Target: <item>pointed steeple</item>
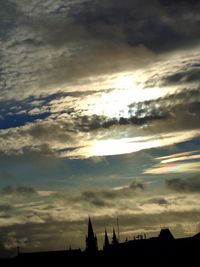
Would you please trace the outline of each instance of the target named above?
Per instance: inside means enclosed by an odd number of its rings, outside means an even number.
[[[97,240],[97,238],[95,234],[94,233],[90,217],[89,216],[88,225],[88,235],[86,237],[86,251],[90,252],[94,252],[98,251]]]
[[[93,239],[94,239],[94,233],[93,228],[90,217],[89,216],[88,225],[88,237],[89,237]]]
[[[113,245],[117,245],[118,243],[118,239],[117,239],[114,227],[113,228],[113,232],[112,243]]]
[[[106,250],[109,248],[109,240],[106,228],[105,230],[105,234],[104,245],[103,249]]]

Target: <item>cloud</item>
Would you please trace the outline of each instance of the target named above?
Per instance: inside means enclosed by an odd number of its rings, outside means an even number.
[[[83,191],[81,195],[81,196],[77,198],[87,202],[88,202],[98,207],[110,206],[113,205],[112,200],[116,199],[119,201],[124,198],[128,198],[133,197],[135,193],[137,195],[140,191],[144,191],[146,187],[146,186],[142,181],[136,180],[129,185],[130,186],[125,186],[121,188],[106,190],[107,189],[95,190],[96,189],[91,190]]]
[[[1,187],[0,224],[2,248],[14,248],[20,239],[24,249],[59,249],[56,239],[64,249],[69,239],[74,247],[83,246],[88,213],[92,216],[100,241],[105,226],[112,227],[118,215],[122,234],[147,231],[156,231],[162,225],[171,224],[176,232],[183,230],[182,235],[194,227],[199,218],[198,179],[190,176],[199,170],[198,155],[191,153],[199,147],[199,69],[200,65],[199,48],[199,1],[134,0],[114,1],[62,0],[30,1],[26,0],[10,1],[1,0],[0,17],[1,21],[0,32],[1,43],[0,84],[1,95],[0,108],[0,170]],[[191,154],[180,156],[168,166],[163,160],[175,160],[175,154],[185,151]],[[166,180],[164,188],[162,181],[170,176],[171,172],[177,172],[173,179]],[[180,178],[180,171],[183,176],[187,171],[189,179]],[[167,159],[160,159],[167,154],[174,157]],[[132,177],[142,177],[138,181]]]
[[[160,162],[156,164],[150,168],[145,170],[146,175],[147,174],[152,174],[157,175],[162,174],[166,175],[170,173],[190,173],[190,174],[194,173],[198,173],[200,168],[200,164],[199,164],[198,160],[200,157],[198,148],[198,144],[196,144],[193,148],[186,142],[184,145],[184,143],[180,144],[181,147],[182,145],[184,150],[176,151],[179,153],[175,153],[156,158],[157,159],[155,160]],[[195,139],[190,141],[195,143]],[[197,139],[197,143],[198,143],[198,138]]]
[[[7,186],[3,188],[1,192],[4,195],[13,195],[28,196],[37,195],[37,191],[32,187],[22,186],[13,187],[11,186]]]
[[[31,136],[33,139],[38,140],[42,143],[49,141],[57,140],[64,143],[68,142],[69,143],[73,141],[72,135],[68,134],[65,130],[70,131],[70,129],[66,123],[66,125],[61,122],[62,123],[57,122],[53,123],[54,122],[48,123],[42,123],[34,124],[28,129],[27,134]]]
[[[66,242],[73,244],[73,247],[84,247],[84,238],[87,224],[88,214],[92,217],[93,225],[96,232],[99,238],[100,246],[104,242],[101,238],[105,227],[111,230],[116,221],[116,217],[119,216],[120,229],[121,237],[128,234],[130,238],[134,233],[141,232],[155,232],[159,231],[161,225],[170,225],[171,228],[180,235],[195,233],[195,226],[200,217],[199,210],[199,198],[194,194],[186,194],[179,195],[163,192],[160,195],[157,189],[157,196],[151,191],[142,189],[145,187],[144,182],[135,179],[131,190],[131,185],[113,189],[93,188],[77,190],[64,190],[64,188],[60,191],[42,194],[29,193],[30,189],[24,188],[17,191],[17,187],[13,187],[12,192],[12,198],[8,198],[8,194],[2,194],[2,200],[5,204],[0,207],[1,214],[0,223],[0,228],[5,230],[1,234],[0,242],[5,247],[14,248],[14,244],[13,240],[22,240],[21,246],[24,252],[28,250],[55,249],[62,249],[62,246],[66,246]],[[177,223],[183,225],[181,234],[176,228]],[[21,191],[27,198],[20,198]],[[186,232],[190,228],[190,233]],[[52,236],[54,237],[52,242]]]
[[[185,84],[190,83],[188,84],[199,82],[200,78],[199,79],[200,70],[199,66],[194,66],[197,67],[189,70],[188,70],[177,72],[174,74],[169,75],[169,76],[164,78],[163,80],[163,84],[165,85],[178,84]]]
[[[35,4],[31,4],[23,3],[31,12],[26,15],[22,15],[16,27],[12,29],[12,32],[3,44],[5,50],[9,50],[9,58],[2,60],[2,67],[4,70],[2,73],[2,84],[3,96],[8,96],[11,98],[16,98],[15,93],[9,96],[12,92],[8,93],[6,89],[11,88],[18,92],[18,97],[25,95],[48,93],[53,91],[60,86],[84,77],[87,79],[100,74],[105,74],[122,70],[126,67],[137,67],[145,64],[152,59],[153,53],[140,43],[133,47],[124,42],[115,42],[103,39],[98,41],[94,38],[87,38],[88,33],[91,35],[88,27],[83,27],[83,23],[79,23],[66,18],[66,16],[59,18],[51,10],[49,15],[47,11],[53,6],[50,2],[48,7],[38,4],[39,6],[35,8]],[[43,22],[39,19],[38,15],[34,14],[35,10],[40,10],[40,6],[45,12]],[[26,19],[28,14],[29,17],[34,16],[31,20]],[[13,80],[12,71],[17,78]],[[40,62],[40,66],[35,60],[36,57]],[[63,47],[58,47],[59,43],[63,43]],[[73,47],[69,44],[68,40],[73,43]],[[59,2],[54,6],[58,9]],[[44,29],[40,29],[42,24]],[[87,43],[85,45],[85,39],[87,39]],[[28,86],[29,91],[25,90]],[[23,9],[22,5],[18,7]],[[114,32],[111,28],[109,31]],[[24,8],[23,12],[27,11]]]
[[[50,157],[74,157],[81,158],[85,157],[109,155],[130,153],[149,148],[170,145],[175,142],[185,141],[198,136],[198,130],[178,131],[177,132],[175,127],[171,133],[166,133],[166,127],[174,124],[176,122],[168,120],[161,123],[154,121],[149,129],[147,128],[135,128],[130,124],[123,124],[114,120],[110,122],[114,123],[111,127],[103,118],[99,118],[96,123],[93,117],[83,117],[66,121],[64,119],[58,119],[55,121],[51,119],[35,123],[31,123],[21,127],[1,130],[0,134],[0,138],[2,141],[0,147],[1,152],[8,155],[14,154],[18,155],[30,152],[33,155],[39,154]],[[127,133],[127,137],[125,139],[123,134],[126,129]],[[176,127],[181,129],[182,125],[181,123],[179,128],[177,123]],[[188,128],[196,126],[188,124]],[[157,129],[159,128],[158,132],[154,133]],[[109,145],[109,151],[107,149]]]
[[[183,192],[194,193],[199,193],[200,191],[200,181],[199,176],[194,176],[194,177],[186,179],[177,178],[171,179],[166,180],[166,186],[170,189],[178,192],[185,193]]]
[[[98,33],[101,39],[105,39],[110,37],[110,34],[107,34],[108,30],[113,28],[116,24],[118,29],[122,32],[125,39],[133,45],[136,44],[141,43],[154,50],[158,50],[160,51],[172,49],[178,46],[182,46],[188,43],[188,36],[192,39],[198,39],[198,34],[199,30],[197,26],[198,17],[199,3],[189,3],[183,2],[181,10],[176,2],[169,4],[162,1],[151,1],[151,5],[147,0],[137,1],[133,1],[127,0],[122,2],[117,3],[114,1],[105,2],[107,1],[95,2],[89,6],[83,5],[77,17],[74,17],[89,29],[93,34]],[[184,26],[188,23],[194,31],[184,31]],[[115,41],[120,39],[117,35],[113,30],[112,37]]]
[[[129,187],[131,190],[137,190],[135,189],[145,190],[145,186],[143,182],[135,180],[135,181],[132,182]]]
[[[1,6],[0,17],[1,21],[2,21],[15,18],[20,15],[20,12],[17,6],[17,4],[10,2],[12,1],[1,0]]]
[[[152,204],[156,204],[161,206],[164,205],[168,205],[169,203],[167,199],[163,197],[154,197],[156,198],[151,198],[141,203],[141,205]]]
[[[1,112],[3,116],[2,128],[7,128],[0,133],[1,143],[0,149],[8,153],[24,154],[24,150],[36,150],[40,151],[44,146],[49,147],[49,150],[62,157],[71,157],[94,156],[95,144],[98,146],[111,139],[115,141],[121,139],[125,130],[127,131],[127,138],[133,138],[141,136],[143,141],[147,140],[146,136],[149,135],[148,142],[144,142],[144,147],[141,143],[140,149],[157,146],[170,144],[173,142],[182,142],[183,138],[172,138],[168,143],[168,134],[170,129],[172,135],[178,135],[174,132],[186,132],[187,140],[196,136],[192,130],[198,131],[199,111],[199,90],[197,81],[191,83],[186,87],[186,81],[182,84],[168,83],[164,85],[165,80],[178,73],[182,73],[184,77],[198,69],[199,59],[197,53],[197,47],[193,56],[192,51],[183,50],[175,58],[175,54],[170,54],[169,57],[164,56],[152,66],[147,66],[141,71],[133,79],[134,73],[131,73],[136,92],[133,94],[133,88],[129,90],[113,88],[97,89],[90,87],[83,91],[79,88],[80,91],[64,89],[57,94],[55,88],[49,96],[43,95],[38,96],[36,91],[35,96],[25,98],[24,101],[8,100],[1,101]],[[134,152],[133,148],[120,149],[114,154]],[[165,142],[153,142],[153,139],[162,140]],[[131,139],[126,139],[123,144],[129,142]],[[98,152],[97,156],[102,155],[102,152]],[[113,104],[117,98],[117,102],[114,106]],[[120,76],[123,81],[123,74]],[[162,85],[162,90],[158,88]],[[149,100],[148,95],[152,95]],[[112,141],[109,145],[112,147]],[[170,64],[166,63],[170,60]],[[159,73],[155,70],[159,69]],[[121,145],[118,143],[116,147]]]
[[[72,248],[78,248],[85,249],[85,237],[87,225],[87,218],[85,217],[84,219],[71,222],[70,221],[60,222],[51,221],[43,224],[31,224],[31,223],[24,225],[5,227],[1,237],[1,242],[7,247],[9,247],[13,254],[16,253],[16,244],[15,240],[21,241],[20,246],[22,251],[30,251],[63,249],[67,246],[71,244]],[[162,224],[166,225],[166,221],[170,224],[170,228],[175,236],[175,237],[185,235],[191,235],[195,232],[187,232],[188,227],[195,228],[195,226],[191,218],[199,219],[199,212],[195,211],[189,211],[191,212],[170,213],[162,214],[162,216],[158,216],[154,214],[137,216],[139,215],[130,215],[127,220],[126,216],[120,216],[119,219],[120,232],[121,240],[124,241],[127,235],[129,239],[132,239],[134,234],[141,232],[148,232],[149,236],[157,236],[158,233]],[[112,227],[116,224],[116,218],[105,215],[107,216],[92,217],[93,226],[98,238],[99,246],[101,248],[103,244],[103,235],[105,227],[107,227],[108,232],[111,236]],[[55,246],[55,239],[57,242],[57,246]],[[179,228],[177,230],[177,224],[179,224]],[[3,256],[6,251],[2,251]],[[180,234],[180,229],[182,230]]]
[[[164,164],[167,163],[182,162],[182,161],[185,162],[183,161],[198,160],[200,157],[200,155],[197,153],[200,151],[196,150],[198,151],[192,151],[188,152],[178,153],[167,156],[157,158],[157,159],[162,161],[160,162]]]
[[[161,53],[197,43],[199,34],[198,19],[199,3],[185,3],[180,10],[176,3],[170,5],[156,0],[150,3],[146,0],[138,1],[127,0],[117,4],[113,0],[108,2],[90,1],[64,1],[58,0],[53,3],[49,0],[44,3],[20,1],[16,4],[3,1],[3,10],[12,10],[8,13],[15,9],[20,13],[20,17],[12,16],[18,23],[10,23],[14,26],[9,30],[5,27],[8,38],[4,38],[1,63],[2,69],[1,76],[2,98],[18,98],[22,99],[26,96],[54,93],[60,90],[68,91],[72,88],[74,83],[80,87],[80,85],[90,86],[95,78],[98,85],[102,85],[102,76],[113,73],[141,68],[157,61],[157,52]],[[8,15],[8,21],[13,22]],[[188,28],[193,31],[182,30]],[[4,51],[8,51],[8,57]]]
[[[0,212],[7,212],[12,210],[13,209],[12,205],[7,204],[4,204],[0,205]]]

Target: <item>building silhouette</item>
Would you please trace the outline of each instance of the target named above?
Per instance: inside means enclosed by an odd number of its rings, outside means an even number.
[[[159,238],[163,240],[168,241],[175,239],[174,238],[171,232],[168,228],[163,228],[163,230],[162,228],[158,237]]]
[[[112,241],[110,243],[109,240],[107,230],[105,229],[104,243],[103,250],[98,250],[97,237],[93,230],[91,219],[89,217],[88,222],[88,226],[86,240],[86,248],[82,251],[79,249],[72,249],[70,246],[68,250],[64,250],[24,253],[18,249],[18,255],[10,260],[6,260],[16,265],[23,264],[27,265],[31,263],[34,265],[40,264],[61,265],[64,263],[67,267],[69,263],[74,266],[97,266],[101,266],[111,264],[111,266],[127,263],[128,265],[133,266],[165,266],[169,267],[174,265],[174,263],[178,263],[177,266],[181,266],[186,264],[189,266],[198,266],[199,259],[200,237],[200,233],[190,237],[178,238],[174,238],[171,232],[168,228],[161,229],[161,230],[158,236],[147,238],[139,234],[137,239],[127,240],[124,242],[119,242],[113,227]],[[3,260],[0,259],[0,263],[4,264]]]
[[[103,250],[106,251],[109,249],[110,243],[109,245],[109,240],[106,228],[105,230],[105,234],[104,241]]]
[[[86,252],[91,253],[96,253],[98,251],[98,247],[96,234],[94,234],[92,223],[90,218],[89,216],[88,225],[88,232],[86,238]]]
[[[115,246],[118,244],[118,240],[116,235],[114,227],[113,228],[113,232],[112,241],[112,245]]]

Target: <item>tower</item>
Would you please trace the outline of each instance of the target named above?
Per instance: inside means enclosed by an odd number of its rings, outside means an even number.
[[[113,245],[117,245],[118,243],[118,239],[117,239],[114,227],[113,228],[113,232],[112,243]]]
[[[109,247],[109,241],[106,229],[105,230],[105,236],[103,250],[106,251]]]
[[[94,235],[94,233],[90,217],[89,216],[88,225],[88,233],[86,237],[86,251],[90,253],[94,253],[98,251],[97,238],[95,233]]]

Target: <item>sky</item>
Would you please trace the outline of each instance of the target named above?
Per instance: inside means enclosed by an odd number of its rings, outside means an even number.
[[[146,233],[150,236],[157,234],[162,227],[170,227],[175,237],[180,237],[193,235],[200,230],[200,176],[200,27],[200,4],[198,0],[49,0],[0,0],[0,256],[15,255],[17,245],[23,251],[60,250],[70,247],[84,249],[88,217],[90,215],[101,249],[105,226],[110,235],[118,217],[120,232],[120,241],[133,238],[135,234]]]

